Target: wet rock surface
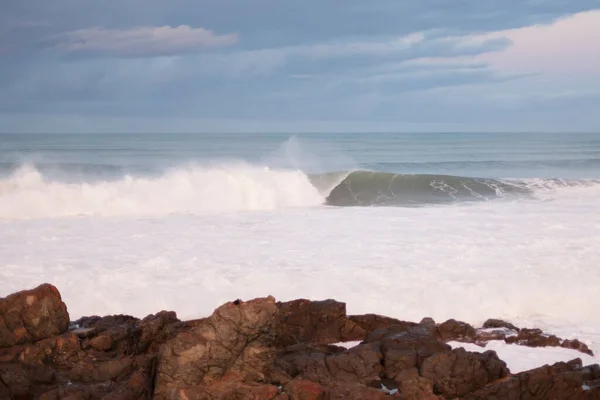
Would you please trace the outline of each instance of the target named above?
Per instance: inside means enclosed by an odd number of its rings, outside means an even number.
[[[462,321],[450,320],[438,324],[429,317],[418,323],[404,321],[373,314],[347,317],[345,304],[333,300],[277,302],[271,297],[225,303],[205,319],[183,322],[171,311],[164,311],[139,319],[124,315],[87,317],[71,322],[58,290],[49,284],[0,299],[0,399],[188,399],[267,399],[290,400],[363,399],[600,399],[600,365],[582,367],[579,359],[512,375],[494,351],[475,353],[446,345],[450,341],[475,343],[483,347],[491,339],[526,346],[559,346],[591,354],[586,345],[576,340],[564,340],[535,329],[519,328],[502,320],[488,320],[479,330]],[[358,340],[358,345],[347,349],[335,343]]]

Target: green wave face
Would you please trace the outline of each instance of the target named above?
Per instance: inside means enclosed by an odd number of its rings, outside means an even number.
[[[534,196],[536,190],[541,187],[548,188],[560,186],[571,186],[585,184],[580,181],[567,182],[560,180],[548,180],[532,182],[521,180],[511,180],[476,178],[444,175],[429,175],[421,174],[411,175],[364,171],[356,171],[348,173],[329,174],[311,177],[311,181],[319,190],[327,191],[326,205],[339,206],[405,206],[405,207],[447,203],[485,201],[503,198],[529,198]],[[327,192],[328,183],[333,188]]]

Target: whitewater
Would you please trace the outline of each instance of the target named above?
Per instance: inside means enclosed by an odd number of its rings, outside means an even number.
[[[278,300],[331,298],[348,303],[348,313],[377,313],[408,320],[457,318],[476,325],[488,318],[504,318],[520,326],[537,327],[566,338],[580,338],[600,354],[600,189],[600,141],[597,136],[453,136],[323,136],[294,139],[261,135],[250,138],[179,137],[166,143],[164,138],[144,137],[137,146],[132,137],[39,136],[29,137],[0,136],[0,297],[47,281],[59,287],[73,319],[86,315],[129,314],[140,317],[163,309],[174,310],[184,319],[206,316],[225,301],[274,295]]]

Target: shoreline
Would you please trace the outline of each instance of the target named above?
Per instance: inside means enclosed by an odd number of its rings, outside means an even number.
[[[34,289],[18,292],[0,299],[0,398],[38,398],[46,400],[67,398],[114,399],[368,399],[372,398],[421,399],[547,398],[568,399],[600,398],[600,368],[587,345],[577,340],[566,340],[536,329],[520,328],[506,321],[489,318],[480,328],[452,319],[438,324],[431,318],[410,322],[374,314],[346,315],[346,304],[334,300],[277,302],[272,296],[247,301],[235,300],[218,307],[210,317],[182,322],[173,311],[162,311],[141,319],[123,315],[84,317],[72,322],[58,289],[50,284],[43,284]],[[498,356],[523,357],[522,349],[528,350],[525,359],[546,352],[538,361],[549,361],[556,356],[569,358],[557,363],[545,363],[529,370],[523,369],[535,364],[521,362],[519,366]]]

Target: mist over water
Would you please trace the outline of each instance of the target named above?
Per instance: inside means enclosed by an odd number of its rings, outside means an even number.
[[[580,337],[600,351],[600,227],[600,137],[594,135],[299,135],[290,138],[280,135],[88,135],[0,135],[0,296],[48,281],[59,287],[73,319],[84,315],[129,314],[142,317],[163,309],[176,310],[180,318],[202,317],[227,300],[273,295],[279,300],[332,298],[347,302],[349,313],[373,312],[410,320],[455,318],[478,324],[488,318],[505,318],[521,325],[544,328],[567,337]]]

